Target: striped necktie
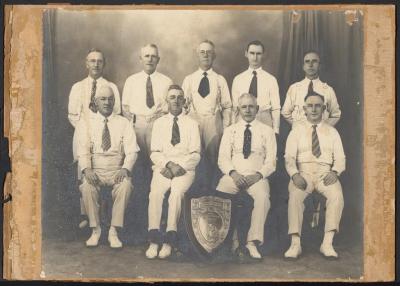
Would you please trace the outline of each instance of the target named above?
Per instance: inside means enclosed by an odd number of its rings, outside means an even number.
[[[249,89],[249,93],[251,94],[255,97],[257,97],[257,73],[254,69],[253,74],[253,76],[251,81]]]
[[[95,103],[95,99],[96,89],[97,81],[95,80],[93,80],[92,84],[91,93],[91,97],[89,105],[89,109],[96,114],[97,110]]]
[[[152,108],[154,105],[154,98],[153,93],[152,82],[150,76],[148,76],[146,84],[146,105],[150,108]]]
[[[321,152],[319,142],[318,136],[316,130],[317,125],[312,125],[313,129],[312,134],[312,153],[315,157],[319,158],[321,156]]]
[[[101,148],[102,146],[103,151],[107,151],[111,146],[111,141],[110,134],[107,123],[108,121],[108,119],[106,117],[104,120],[104,128],[102,134],[102,143]]]
[[[174,146],[179,143],[180,143],[180,133],[178,123],[177,125],[178,118],[176,115],[173,120],[172,134],[171,143]]]
[[[243,151],[244,159],[246,159],[250,156],[251,152],[251,148],[252,134],[249,128],[250,128],[250,124],[247,124],[244,133]]]

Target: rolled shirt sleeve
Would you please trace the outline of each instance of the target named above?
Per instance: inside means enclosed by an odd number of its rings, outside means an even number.
[[[285,166],[288,173],[290,177],[299,172],[298,167],[297,169],[297,164],[296,159],[297,161],[297,154],[298,148],[297,143],[296,132],[292,130],[289,134],[288,138],[287,139],[285,151]]]
[[[325,121],[332,126],[335,126],[340,119],[341,115],[341,112],[340,107],[338,103],[336,95],[333,89],[333,88],[330,87],[329,90],[329,99],[327,108],[329,113],[329,119],[328,117]]]
[[[81,113],[82,105],[81,98],[81,94],[82,92],[80,87],[77,83],[72,86],[69,96],[68,111],[68,118],[73,127],[76,127],[78,121],[79,121]]]
[[[134,130],[131,124],[127,121],[126,121],[125,125],[123,139],[123,143],[125,155],[124,162],[122,166],[122,168],[124,168],[130,171],[132,171],[132,169],[136,161],[138,152],[140,151],[140,149],[137,143],[136,135]]]
[[[281,113],[284,118],[289,124],[293,124],[293,120],[292,113],[294,109],[294,100],[293,98],[294,88],[295,90],[294,85],[291,85],[288,90],[283,107],[282,108]]]
[[[332,170],[337,172],[339,176],[345,169],[345,155],[341,139],[339,133],[334,129],[332,133],[333,141],[333,148],[334,146],[333,153],[333,161]]]
[[[88,168],[92,168],[91,160],[90,141],[90,137],[88,127],[87,129],[88,124],[89,123],[84,120],[80,120],[77,125],[75,131],[76,140],[77,144],[77,155],[79,167],[81,172],[85,169]]]
[[[218,165],[220,169],[225,175],[229,175],[229,173],[233,170],[235,170],[235,168],[232,161],[233,135],[233,128],[230,127],[224,131],[221,141],[220,148],[219,147]]]

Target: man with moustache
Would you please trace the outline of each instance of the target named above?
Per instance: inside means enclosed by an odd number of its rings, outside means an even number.
[[[314,91],[305,96],[303,109],[306,117],[306,121],[299,122],[296,127],[292,129],[287,140],[285,154],[286,169],[291,179],[289,185],[288,220],[289,224],[289,228],[288,232],[291,236],[291,244],[289,249],[285,252],[284,257],[294,259],[298,258],[302,251],[300,239],[303,219],[304,203],[305,198],[314,191],[317,191],[327,198],[326,207],[325,234],[319,251],[327,258],[337,258],[338,256],[332,245],[334,234],[338,231],[344,203],[343,200],[342,188],[339,179],[340,174],[345,170],[345,156],[340,136],[336,129],[323,120],[323,114],[326,108],[324,97]]]
[[[160,60],[158,48],[155,44],[146,44],[141,50],[140,61],[143,69],[141,72],[134,74],[127,78],[124,86],[122,98],[122,107],[123,115],[133,123],[137,137],[138,143],[142,153],[147,161],[150,155],[152,127],[155,120],[165,114],[167,110],[165,98],[166,98],[168,87],[172,84],[172,80],[168,77],[156,71],[157,66]]]
[[[171,85],[168,90],[167,100],[169,113],[158,119],[154,122],[151,146],[151,159],[153,163],[153,175],[149,197],[148,219],[149,223],[148,228],[150,245],[146,252],[146,257],[150,259],[159,258],[164,259],[170,256],[173,248],[175,249],[177,238],[177,226],[181,211],[181,206],[184,195],[191,186],[195,176],[195,169],[200,160],[200,153],[201,147],[199,129],[197,122],[182,112],[185,101],[184,93],[181,87],[177,85]],[[160,226],[164,196],[170,188],[170,195],[168,201],[168,209],[166,235],[164,240],[161,239]],[[161,249],[158,253],[160,243],[162,243]]]
[[[199,125],[203,152],[206,160],[206,175],[208,188],[215,187],[214,184],[217,168],[218,149],[223,130],[230,125],[232,105],[228,86],[225,78],[214,71],[212,67],[216,56],[214,43],[208,40],[203,40],[196,49],[199,63],[199,69],[193,73],[185,77],[182,87],[183,88],[189,110],[189,115],[197,121]]]
[[[276,153],[277,151],[276,140],[273,129],[260,122],[256,117],[259,107],[257,104],[257,100],[252,94],[244,93],[237,100],[240,118],[238,122],[226,128],[222,137],[219,153],[218,163],[221,170],[224,174],[217,187],[218,191],[232,194],[236,194],[240,192],[246,192],[254,199],[254,206],[252,210],[251,217],[250,228],[247,235],[247,242],[246,246],[251,257],[257,259],[261,259],[261,255],[257,248],[257,244],[263,244],[264,240],[264,226],[270,206],[270,202],[269,198],[270,192],[268,177],[276,170]]]
[[[136,160],[139,149],[136,142],[136,136],[132,126],[127,119],[119,115],[113,114],[113,110],[115,102],[115,98],[113,90],[108,84],[98,84],[94,102],[97,112],[91,116],[80,119],[76,127],[77,153],[80,173],[82,173],[82,183],[79,187],[92,231],[90,238],[86,242],[86,246],[91,247],[97,246],[101,235],[101,229],[99,215],[99,196],[100,188],[105,186],[112,187],[111,193],[113,201],[111,224],[108,234],[108,240],[112,248],[121,248],[122,244],[118,237],[117,228],[123,228],[125,210],[129,200],[132,188],[130,173]]]
[[[299,122],[306,121],[306,116],[303,109],[304,103],[304,99],[309,93],[316,92],[324,97],[324,104],[326,108],[323,115],[323,120],[333,126],[339,121],[341,115],[341,111],[333,88],[319,79],[319,72],[321,68],[321,63],[319,54],[315,51],[308,51],[304,54],[303,61],[303,68],[305,75],[304,79],[291,85],[288,90],[284,104],[281,111],[282,115],[290,125],[294,126]]]
[[[232,88],[233,118],[233,123],[237,122],[239,118],[238,98],[244,93],[249,93],[256,97],[259,108],[257,115],[257,119],[263,123],[273,128],[275,134],[279,134],[280,118],[280,104],[279,87],[276,79],[274,76],[262,69],[262,65],[265,54],[265,50],[264,46],[260,41],[256,40],[249,43],[245,52],[245,56],[248,60],[249,64],[249,68],[235,77],[233,81]]]
[[[97,49],[91,49],[86,56],[86,67],[88,71],[88,76],[84,79],[78,82],[73,85],[69,95],[68,112],[68,118],[72,126],[75,128],[79,121],[84,118],[87,119],[93,114],[97,113],[94,100],[98,84],[99,85],[104,85],[108,84],[112,89],[114,94],[115,102],[113,110],[113,114],[120,114],[121,110],[120,95],[117,86],[113,83],[106,80],[103,76],[103,71],[106,64],[106,60],[103,52]],[[77,159],[76,151],[77,145],[76,138],[74,134],[73,141],[73,157],[75,162]],[[86,215],[83,202],[81,200],[81,215],[84,216]],[[83,227],[88,223],[84,219],[79,226]],[[80,172],[78,172],[78,177],[80,180]]]

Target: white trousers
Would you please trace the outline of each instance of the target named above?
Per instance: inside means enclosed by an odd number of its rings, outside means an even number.
[[[307,172],[300,172],[301,176],[306,180],[307,184],[306,190],[301,190],[295,186],[291,179],[289,185],[288,219],[289,229],[288,234],[297,234],[301,235],[303,219],[304,203],[305,198],[315,190],[322,194],[327,199],[326,204],[325,232],[334,230],[339,231],[339,226],[343,208],[344,207],[344,203],[341,184],[338,179],[333,185],[325,186],[322,179],[326,176],[327,172],[319,172],[315,173]]]
[[[168,202],[168,210],[167,227],[166,231],[177,231],[177,226],[181,211],[182,200],[187,190],[189,189],[193,182],[195,175],[194,171],[189,171],[182,176],[176,177],[171,180],[165,177],[161,174],[159,169],[154,169],[149,197],[148,218],[149,223],[148,230],[160,229],[160,224],[162,212],[162,207],[165,194],[169,189],[171,190]]]
[[[106,171],[94,169],[100,181],[100,184],[96,185],[89,184],[85,178],[83,178],[83,182],[79,187],[82,194],[82,198],[89,221],[90,227],[96,227],[100,225],[99,210],[99,195],[100,187],[105,186],[112,186],[112,197],[113,203],[111,225],[117,227],[123,227],[125,210],[127,206],[133,188],[130,178],[125,178],[121,183],[117,184],[114,183],[114,178],[118,171]]]
[[[256,183],[251,186],[246,190],[251,197],[252,197],[254,201],[254,205],[251,216],[251,222],[247,237],[247,242],[251,241],[258,240],[262,245],[264,241],[264,227],[265,223],[270,207],[270,199],[269,201],[270,191],[268,179],[261,179]],[[227,193],[232,194],[236,194],[239,190],[231,177],[225,174],[221,179],[217,187],[218,191]]]
[[[148,158],[150,157],[151,149],[151,143],[152,131],[154,120],[155,119],[148,120],[144,119],[146,118],[142,116],[136,116],[136,121],[134,127],[138,144],[141,152]]]

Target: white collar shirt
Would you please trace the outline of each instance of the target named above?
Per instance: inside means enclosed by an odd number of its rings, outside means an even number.
[[[155,114],[167,112],[167,107],[166,98],[169,86],[172,84],[172,80],[168,77],[156,71],[150,75],[142,71],[141,72],[134,74],[127,78],[124,86],[122,98],[122,105],[128,107],[129,112],[141,116],[151,116]],[[146,87],[148,76],[151,80],[154,100],[154,105],[150,109],[147,105],[146,100]]]
[[[77,123],[82,117],[89,116],[94,113],[89,109],[91,98],[92,87],[94,79],[89,76],[88,77],[74,84],[71,89],[69,96],[68,111],[68,118],[71,124],[75,127]],[[117,86],[113,83],[101,77],[96,80],[96,91],[100,85],[106,85],[110,86],[114,93],[115,101],[113,113],[116,114],[121,114],[121,104],[120,95]]]
[[[187,171],[194,171],[200,160],[200,152],[201,148],[199,128],[197,122],[188,116],[181,113],[178,117],[177,123],[179,128],[180,142],[173,146],[171,142],[174,116],[169,113],[157,119],[154,123],[152,131],[151,150],[150,158],[154,164],[153,169],[156,170],[163,169],[167,163],[171,161],[179,165]]]
[[[206,116],[210,115],[214,115],[216,110],[221,109],[230,109],[232,105],[229,89],[226,80],[223,76],[216,73],[212,68],[206,71],[199,68],[198,70],[191,74],[185,77],[182,86],[187,102],[190,107],[192,111],[198,114]],[[207,72],[207,77],[209,81],[210,93],[204,98],[200,95],[198,91],[200,83],[204,76],[204,72]]]
[[[339,134],[335,128],[324,122],[317,124],[316,130],[321,152],[321,154],[318,158],[312,154],[312,139],[313,125],[307,121],[301,123],[289,133],[286,144],[285,154],[286,168],[288,173],[291,177],[295,174],[299,172],[298,164],[316,163],[324,168],[329,165],[333,171],[335,171],[339,174],[345,170],[345,156],[341,139]]]
[[[269,110],[273,111],[281,108],[280,104],[279,87],[276,78],[272,75],[264,70],[260,67],[261,68],[256,69],[257,75],[257,103],[260,107],[260,111]],[[254,69],[249,68],[236,76],[233,81],[232,88],[232,99],[233,107],[236,108],[238,107],[238,100],[240,96],[244,93],[248,93],[253,76]]]
[[[295,83],[290,86],[288,90],[284,104],[281,111],[282,116],[290,123],[296,123],[300,121],[305,121],[307,120],[303,109],[305,96],[308,94],[309,85],[311,80],[305,77],[303,80]],[[313,84],[313,90],[324,97],[324,104],[326,105],[326,109],[323,115],[323,120],[329,124],[333,126],[339,121],[341,114],[340,106],[339,106],[336,95],[332,87],[327,84],[323,82],[318,78],[312,80]]]
[[[124,157],[123,163],[120,167],[131,171],[136,160],[139,149],[137,144],[135,132],[131,123],[125,118],[119,115],[110,115],[107,119],[107,125],[109,130],[111,142],[111,147],[105,152],[102,147],[102,141],[103,131],[105,127],[105,117],[98,112],[92,115],[88,120],[80,120],[75,130],[78,144],[77,147],[77,154],[80,167],[82,171],[86,168],[92,168],[92,156],[98,155],[107,157],[120,156]]]
[[[243,152],[244,132],[248,123],[241,119],[237,123],[230,126],[224,131],[221,141],[219,153],[218,164],[222,172],[227,175],[233,170],[235,170],[243,175],[251,175],[258,172],[265,178],[269,177],[276,169],[276,156],[277,148],[275,134],[272,128],[262,123],[256,119],[251,122],[249,128],[252,134],[251,141],[251,153],[247,159],[244,158]]]

